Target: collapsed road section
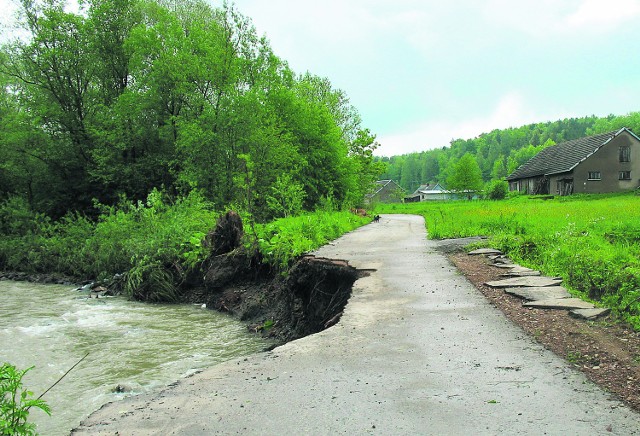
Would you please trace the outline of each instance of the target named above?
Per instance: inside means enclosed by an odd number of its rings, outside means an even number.
[[[640,428],[640,416],[592,383],[561,359],[532,340],[498,311],[435,249],[436,244],[427,240],[422,217],[384,214],[378,223],[363,227],[318,250],[316,256],[344,259],[356,268],[376,271],[356,281],[340,321],[333,327],[254,356],[220,364],[155,393],[126,399],[106,406],[86,419],[75,433],[80,434],[386,434],[636,434]]]

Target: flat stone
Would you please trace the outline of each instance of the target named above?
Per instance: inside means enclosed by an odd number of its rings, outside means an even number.
[[[528,302],[523,304],[523,306],[528,307],[551,309],[595,309],[596,307],[592,304],[584,301],[578,298],[565,298],[563,299],[555,299],[541,300]]]
[[[606,308],[596,308],[592,309],[574,309],[570,311],[570,315],[577,318],[581,319],[590,320],[594,320],[602,316],[608,315],[611,309]]]
[[[504,254],[500,251],[495,249],[487,248],[480,248],[482,249],[477,249],[472,251],[467,254],[471,255],[500,255]]]
[[[515,264],[514,263],[512,270],[512,272],[540,272],[529,268],[525,267]]]
[[[557,286],[561,284],[562,280],[560,279],[541,276],[532,276],[528,277],[518,277],[488,282],[484,283],[487,285],[493,287],[500,288],[523,287],[538,287]]]
[[[506,293],[517,296],[524,299],[532,301],[546,300],[567,298],[571,298],[571,294],[562,286],[549,286],[547,287],[529,287],[509,288],[505,289]]]
[[[533,270],[527,271],[522,271],[514,270],[512,269],[511,271],[501,274],[502,277],[524,277],[539,276],[542,274],[538,271]]]
[[[517,266],[516,264],[510,263],[494,263],[491,265],[498,268],[507,269],[511,269]]]

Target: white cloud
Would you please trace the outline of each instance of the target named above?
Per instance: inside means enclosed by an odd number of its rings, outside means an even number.
[[[294,2],[286,0],[273,0],[269,2],[241,0],[235,2],[240,12],[252,18],[260,35],[266,33],[277,55],[292,62],[292,66],[297,70],[315,70],[318,63],[332,57],[338,62],[349,57],[359,57],[371,55],[375,50],[375,33],[379,26],[378,19],[366,8],[356,3],[333,0],[322,2]]]
[[[569,27],[574,28],[591,28],[596,31],[608,30],[624,22],[635,19],[640,13],[640,1],[636,0],[585,0],[580,5],[575,12],[567,17],[566,22]]]
[[[635,19],[640,15],[640,0],[521,0],[517,2],[517,6],[510,0],[487,0],[483,9],[483,18],[488,22],[501,27],[510,28],[537,38],[544,38],[578,32],[599,33],[615,30],[616,26]]]
[[[542,117],[530,110],[523,96],[515,91],[501,97],[492,110],[488,111],[487,115],[465,119],[437,119],[418,124],[407,129],[404,133],[386,135],[382,135],[377,139],[381,145],[375,154],[383,156],[389,156],[443,147],[448,145],[452,139],[470,139],[492,130],[519,126],[542,121]]]
[[[512,29],[525,34],[536,37],[548,37],[562,29],[566,15],[575,9],[577,0],[562,1],[552,0],[521,0],[515,3],[511,0],[487,0],[483,9],[483,18],[491,26],[495,26],[499,29],[503,28]]]

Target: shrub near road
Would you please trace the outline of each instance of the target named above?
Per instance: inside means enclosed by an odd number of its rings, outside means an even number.
[[[329,212],[319,211],[299,216],[279,219],[266,224],[256,226],[259,250],[266,261],[278,267],[285,268],[290,264],[292,260],[307,252],[315,250],[346,233],[355,229],[371,221],[370,217],[364,217],[348,212]]]
[[[430,239],[440,239],[482,235],[489,237],[489,245],[503,251],[516,262],[539,270],[547,276],[561,276],[571,292],[583,298],[594,300],[612,309],[614,313],[632,324],[636,330],[640,330],[640,197],[634,194],[560,197],[518,197],[501,202],[487,201],[426,202],[401,205],[380,205],[378,213],[410,213],[424,215]]]

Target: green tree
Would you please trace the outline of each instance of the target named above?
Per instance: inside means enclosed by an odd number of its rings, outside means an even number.
[[[452,191],[465,194],[469,200],[479,191],[482,190],[483,184],[481,171],[477,162],[471,153],[466,153],[457,161],[453,163],[450,175],[447,180],[447,188]]]
[[[294,182],[289,174],[284,174],[277,178],[275,184],[271,187],[272,193],[267,198],[268,207],[272,210],[274,217],[288,217],[297,215],[301,212],[305,194],[302,184]]]
[[[373,156],[373,152],[379,145],[376,141],[376,136],[371,133],[369,129],[363,129],[358,131],[356,137],[350,142],[349,147],[348,160],[350,184],[346,198],[346,206],[350,208],[361,205],[364,199],[366,194],[370,192],[375,182],[384,171],[386,164],[375,160]]]
[[[607,117],[598,119],[589,130],[588,135],[603,133],[620,129],[624,127],[630,128],[635,132],[640,132],[640,112],[632,112],[628,114],[620,116],[611,115]]]
[[[1,68],[14,79],[16,96],[48,134],[48,140],[38,151],[39,158],[47,164],[51,177],[48,196],[55,198],[58,204],[89,204],[94,190],[88,172],[92,165],[91,155],[93,144],[89,125],[95,109],[91,102],[94,97],[91,84],[95,73],[95,63],[89,54],[90,42],[87,21],[82,16],[64,12],[64,2],[52,1],[41,4],[27,0],[22,0],[24,27],[31,35],[30,39],[16,41],[7,47],[8,55]]]
[[[529,161],[533,157],[541,151],[546,148],[555,144],[551,139],[547,139],[543,145],[537,146],[530,145],[513,151],[509,156],[507,162],[507,173],[510,174],[516,170],[522,165]]]
[[[411,154],[407,155],[403,162],[401,174],[400,185],[406,189],[410,192],[415,191],[424,181],[421,180],[420,168],[417,160],[417,156],[416,152]]]
[[[492,179],[501,179],[507,176],[507,170],[503,159],[496,159],[494,162],[492,172],[491,170],[491,175]]]
[[[312,210],[324,199],[330,198],[343,207],[357,201],[381,167],[372,159],[376,136],[362,126],[360,116],[343,91],[333,88],[329,80],[307,73],[298,77],[271,49],[267,40],[258,36],[251,20],[226,3],[218,9],[201,0],[83,0],[81,13],[66,13],[63,0],[22,1],[23,26],[30,36],[4,46],[0,52],[2,90],[0,94],[0,150],[7,159],[0,163],[0,197],[15,194],[27,197],[36,209],[60,216],[74,209],[95,213],[94,198],[103,204],[115,204],[123,197],[143,201],[153,189],[162,187],[173,195],[184,195],[198,189],[221,210],[230,204],[242,205],[258,220],[268,220],[272,214],[266,200],[279,178],[285,174],[304,189],[304,208]]]

